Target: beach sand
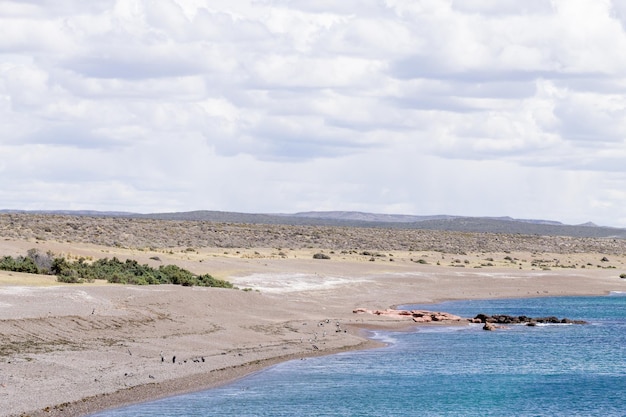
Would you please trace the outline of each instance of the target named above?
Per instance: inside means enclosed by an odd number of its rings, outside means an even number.
[[[32,247],[74,258],[95,259],[105,257],[132,258],[152,266],[171,264],[231,281],[240,289],[223,289],[171,286],[127,286],[102,283],[61,285],[53,277],[0,272],[0,400],[2,416],[79,416],[109,408],[217,386],[284,360],[376,346],[367,339],[367,328],[397,329],[413,325],[408,319],[353,313],[354,308],[383,309],[402,304],[435,302],[439,300],[606,294],[611,291],[626,291],[626,281],[618,276],[625,271],[626,257],[613,254],[607,262],[600,253],[569,254],[493,253],[444,254],[437,252],[335,253],[327,249],[280,250],[273,248],[173,248],[166,250],[137,250],[80,243],[7,239],[0,240],[0,255],[22,255]],[[313,259],[313,254],[323,250],[331,259]]]

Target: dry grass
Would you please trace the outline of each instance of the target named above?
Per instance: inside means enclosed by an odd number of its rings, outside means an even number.
[[[197,273],[208,273],[222,279],[235,272],[242,264],[240,260],[258,261],[269,260],[310,259],[317,253],[328,255],[333,261],[390,263],[416,263],[436,266],[460,268],[500,268],[529,270],[592,269],[618,269],[616,276],[625,269],[626,240],[616,239],[456,232],[423,230],[317,226],[262,225],[123,218],[25,214],[2,214],[0,220],[0,255],[24,255],[28,249],[35,247],[74,260],[82,257],[88,260],[116,256],[122,259],[131,258],[154,267],[172,263]],[[28,281],[30,285],[56,285],[53,277],[20,275],[0,272],[0,284],[19,284]]]
[[[0,285],[19,285],[40,287],[61,285],[57,281],[55,276],[30,274],[14,272],[0,271]]]
[[[536,253],[600,253],[614,255],[626,253],[626,240],[616,239],[482,233],[471,233],[427,230],[347,227],[267,225],[222,223],[124,218],[23,214],[2,214],[0,218],[0,235],[5,238],[26,239],[36,242],[52,241],[90,244],[139,250],[152,250],[168,248],[180,248],[192,254],[197,248],[263,248],[292,249],[323,248],[336,251],[410,251],[414,252],[431,251],[451,254],[512,252],[516,251]]]

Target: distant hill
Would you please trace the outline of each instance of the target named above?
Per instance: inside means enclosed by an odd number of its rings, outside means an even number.
[[[433,230],[461,231],[462,232],[481,232],[549,236],[564,236],[588,238],[607,238],[626,239],[626,229],[606,227],[582,225],[571,225],[536,222],[530,222],[527,220],[503,220],[490,218],[468,217],[461,217],[448,220],[438,220],[426,221],[412,224],[415,228]]]
[[[303,218],[316,219],[367,222],[402,223],[408,223],[429,220],[438,220],[454,218],[456,216],[440,215],[425,216],[394,214],[380,214],[350,211],[311,211],[309,212],[301,212],[293,214],[284,214],[284,216]]]
[[[350,211],[312,211],[310,212],[303,212],[285,215],[287,216],[322,219],[329,219],[351,221],[383,222],[388,223],[410,223],[428,221],[448,220],[464,218],[469,218],[464,216],[440,215],[426,215],[422,216],[414,215],[392,214],[380,214]],[[539,224],[562,225],[562,223],[557,221],[525,219],[516,219],[508,217],[481,217],[481,219],[511,221]]]
[[[553,236],[626,239],[626,229],[598,226],[592,223],[577,225],[567,225],[556,221],[525,219],[516,219],[509,217],[471,217],[444,215],[418,216],[416,215],[380,214],[349,211],[315,211],[290,214],[267,214],[212,211],[205,210],[185,212],[143,214],[124,212],[76,211],[69,210],[44,211],[0,210],[0,213],[27,213],[103,217],[120,217],[186,221],[204,221],[224,223],[271,224],[326,226],[365,227],[434,230],[468,232]]]
[[[23,210],[5,209],[0,210],[0,214],[22,213],[27,214],[39,214],[62,215],[79,216],[102,217],[132,217],[138,214],[130,212],[108,211],[84,210]]]
[[[292,217],[351,223],[356,226],[361,225],[418,229],[469,232],[498,233],[533,235],[582,237],[597,238],[613,238],[626,239],[626,229],[598,226],[590,222],[580,225],[567,225],[557,221],[533,219],[516,219],[509,217],[470,217],[445,215],[423,216],[363,213],[359,212],[331,211],[329,212],[306,212],[287,215]]]

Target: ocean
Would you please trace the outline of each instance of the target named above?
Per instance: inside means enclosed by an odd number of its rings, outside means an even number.
[[[517,325],[491,332],[484,331],[480,325],[440,327],[423,326],[407,332],[373,332],[371,337],[388,343],[386,347],[281,363],[223,387],[108,411],[94,415],[98,417],[175,416],[568,416],[626,416],[626,294],[615,293],[600,297],[566,297],[449,302],[433,305],[414,305],[402,307],[445,311],[467,317],[481,313],[537,316],[554,316],[587,321],[585,325],[541,325],[534,327]]]

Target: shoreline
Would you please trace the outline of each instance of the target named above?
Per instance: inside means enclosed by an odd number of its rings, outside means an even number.
[[[139,385],[109,393],[100,394],[93,396],[28,413],[30,417],[56,416],[73,417],[86,417],[96,414],[116,409],[221,387],[235,382],[270,368],[278,364],[294,360],[305,360],[309,358],[327,356],[353,351],[384,348],[389,344],[369,338],[367,334],[375,331],[390,332],[412,331],[419,327],[441,326],[446,327],[467,326],[471,323],[463,321],[459,322],[421,323],[410,322],[405,319],[392,319],[382,323],[366,323],[349,325],[353,332],[363,339],[360,344],[340,347],[328,350],[303,352],[273,357],[218,369],[211,370],[207,373],[190,375],[161,382]],[[565,294],[556,297],[608,296],[613,292],[623,291],[604,291],[600,293],[592,291],[587,294]],[[451,301],[462,301],[466,299],[452,298],[437,300],[427,303],[414,303],[428,305]],[[502,296],[488,299],[511,299],[538,298],[534,296],[526,297]],[[403,305],[409,305],[413,303],[402,303],[389,307],[395,309]],[[548,295],[539,298],[552,297]]]
[[[383,347],[378,342],[366,340],[361,345],[336,349],[319,353],[286,355],[210,371],[206,374],[197,374],[162,382],[135,386],[111,393],[101,394],[47,409],[29,413],[31,417],[49,416],[84,417],[107,411],[178,396],[212,389],[224,386],[262,371],[280,363],[301,359],[332,355],[344,352]]]
[[[128,286],[98,282],[91,284],[58,284],[53,277],[0,272],[0,402],[6,405],[0,416],[85,416],[102,411],[221,386],[284,361],[384,346],[381,342],[367,338],[367,331],[402,331],[435,324],[420,324],[404,319],[352,313],[356,309],[380,310],[411,304],[430,304],[455,300],[600,295],[615,291],[626,292],[626,280],[618,277],[626,268],[626,255],[610,257],[610,262],[600,265],[600,253],[560,255],[524,253],[470,253],[463,255],[435,253],[395,252],[378,257],[349,254],[332,254],[332,260],[314,260],[312,254],[329,249],[285,250],[285,258],[274,248],[211,248],[152,251],[64,242],[38,242],[0,238],[0,254],[20,255],[36,245],[39,250],[50,250],[70,257],[131,259],[154,266],[174,264],[196,273],[210,273],[217,278],[228,280],[243,290],[172,286]],[[557,258],[578,268],[533,269],[532,260]],[[492,267],[479,267],[486,261],[494,263]],[[505,258],[519,259],[515,264]],[[426,264],[414,260],[427,260]]]

